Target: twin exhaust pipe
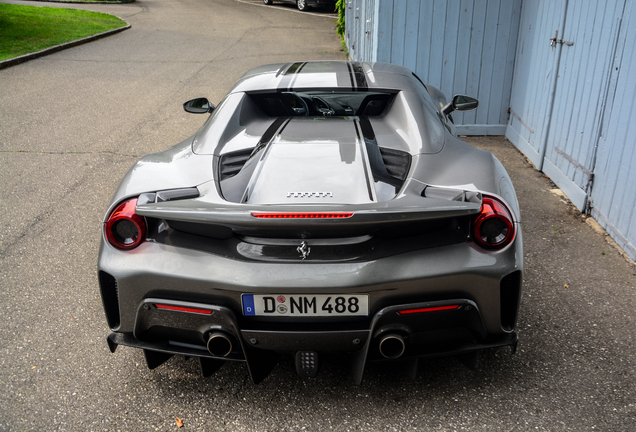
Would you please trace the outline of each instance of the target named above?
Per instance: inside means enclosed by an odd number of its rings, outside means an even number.
[[[383,337],[382,338],[379,343],[379,350],[382,356],[388,359],[396,359],[400,357],[405,353],[406,345],[404,338],[398,334],[390,334]],[[214,357],[226,357],[232,352],[233,346],[231,338],[227,333],[217,331],[209,334],[207,342],[207,349]]]

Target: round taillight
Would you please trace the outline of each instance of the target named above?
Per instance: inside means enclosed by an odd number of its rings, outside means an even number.
[[[137,203],[137,199],[135,198],[124,202],[117,207],[110,215],[105,224],[105,234],[108,241],[111,245],[119,249],[130,250],[140,245],[146,239],[146,223],[144,218],[136,214],[135,210]]]
[[[514,223],[510,212],[504,204],[496,198],[488,196],[484,196],[480,213],[475,221],[473,233],[476,243],[485,248],[490,249],[501,249],[510,243],[514,237]]]

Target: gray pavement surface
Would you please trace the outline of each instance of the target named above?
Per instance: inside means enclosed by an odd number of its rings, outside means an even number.
[[[478,370],[469,371],[452,358],[421,361],[418,376],[412,381],[397,368],[371,364],[360,387],[352,384],[346,363],[328,357],[318,377],[304,380],[296,376],[291,358],[283,358],[263,384],[253,386],[243,365],[229,363],[209,379],[200,377],[196,361],[176,357],[152,371],[146,369],[142,352],[122,346],[112,355],[104,342],[108,332],[99,297],[95,268],[102,216],[118,181],[139,156],[166,148],[190,135],[205,119],[182,111],[181,102],[202,95],[217,102],[248,67],[279,61],[344,58],[331,16],[301,14],[286,6],[265,7],[252,0],[146,0],[124,5],[61,5],[113,13],[129,22],[132,28],[122,33],[0,71],[0,384],[0,431],[177,431],[175,416],[183,420],[183,430],[260,431],[264,430],[589,431],[636,431],[635,321],[636,270],[561,197],[550,191],[556,187],[503,138],[469,138],[471,144],[494,152],[509,170],[521,201],[525,246],[525,287],[519,324],[520,346],[514,357],[506,349],[482,353]]]

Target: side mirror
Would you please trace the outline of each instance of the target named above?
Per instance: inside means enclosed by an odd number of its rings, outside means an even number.
[[[217,107],[210,103],[207,98],[202,97],[198,98],[192,99],[184,103],[183,107],[186,112],[196,114],[203,114],[211,112]]]
[[[463,95],[455,95],[452,101],[445,106],[441,110],[442,114],[447,115],[456,110],[459,111],[468,111],[476,109],[478,106],[478,100],[469,96]]]

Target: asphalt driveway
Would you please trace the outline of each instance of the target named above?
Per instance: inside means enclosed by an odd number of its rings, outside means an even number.
[[[414,381],[396,370],[379,365],[370,366],[360,387],[353,385],[347,364],[329,357],[315,380],[296,377],[292,360],[283,358],[263,384],[253,386],[243,365],[228,364],[210,378],[201,378],[196,361],[176,357],[153,371],[146,370],[142,352],[122,346],[112,355],[105,342],[108,330],[99,298],[95,266],[103,213],[120,179],[140,155],[164,149],[188,137],[204,120],[204,116],[187,115],[180,104],[191,97],[206,96],[216,103],[246,69],[260,64],[293,60],[344,59],[331,14],[302,14],[287,6],[266,7],[252,0],[147,0],[121,5],[54,5],[110,12],[129,22],[133,28],[116,35],[0,71],[0,383],[0,431],[177,430],[175,416],[183,420],[183,430],[383,430],[470,431],[582,430],[628,431],[636,429],[636,290],[636,266],[627,262],[553,190],[554,186],[503,138],[470,138],[472,145],[493,151],[509,170],[520,199],[526,250],[519,351],[512,357],[506,349],[484,353],[477,371],[470,371],[452,358],[420,361],[420,370]]]

